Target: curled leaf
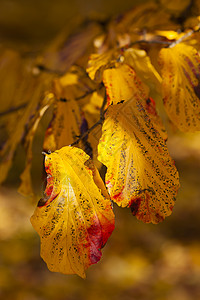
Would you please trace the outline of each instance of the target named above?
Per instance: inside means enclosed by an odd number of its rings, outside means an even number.
[[[181,43],[171,48],[163,48],[160,52],[160,62],[162,70],[163,84],[163,95],[165,108],[168,115],[172,122],[177,126],[179,130],[186,132],[191,132],[200,130],[200,60],[198,52],[193,47],[183,43]]]
[[[82,277],[85,277],[85,271],[90,265],[98,262],[101,257],[101,249],[106,243],[114,228],[114,217],[109,196],[96,168],[88,156],[80,149],[72,147],[63,147],[63,148],[45,157],[45,164],[47,175],[47,184],[45,192],[45,199],[39,202],[37,207],[31,219],[32,225],[41,237],[41,256],[47,264],[51,271],[67,274],[77,274]]]

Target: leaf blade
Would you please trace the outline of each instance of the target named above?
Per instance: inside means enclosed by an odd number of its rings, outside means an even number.
[[[133,213],[138,219],[148,223],[157,223],[163,220],[167,216],[171,214],[172,209],[179,185],[178,177],[178,173],[168,152],[165,142],[162,135],[156,128],[154,121],[146,111],[142,103],[133,98],[125,103],[109,107],[105,122],[102,129],[102,136],[98,147],[99,153],[98,159],[107,166],[106,180],[106,184],[112,200],[122,207],[131,207]]]
[[[35,212],[31,219],[32,224],[41,237],[41,255],[47,264],[49,269],[56,272],[58,271],[67,274],[71,274],[75,273],[84,278],[86,269],[92,264],[96,263],[101,258],[101,250],[114,228],[114,218],[109,197],[97,170],[88,156],[80,149],[72,147],[63,147],[62,149],[46,156],[46,172],[51,175],[48,179],[46,190],[46,196],[50,196],[44,205],[36,208]],[[57,234],[58,240],[53,239]]]

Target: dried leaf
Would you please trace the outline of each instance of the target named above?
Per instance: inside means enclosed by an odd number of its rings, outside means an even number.
[[[160,62],[162,70],[163,84],[163,95],[165,108],[168,115],[172,122],[177,126],[180,131],[191,132],[200,130],[200,60],[198,52],[193,47],[183,43],[181,43],[171,48],[163,48],[160,52]]]
[[[92,264],[97,263],[101,257],[101,249],[106,243],[114,228],[114,217],[108,194],[96,168],[88,156],[80,149],[72,147],[63,147],[63,148],[45,157],[45,164],[47,175],[47,185],[45,193],[45,199],[39,201],[38,205],[31,219],[32,225],[41,237],[41,256],[45,261],[51,271],[59,272],[67,274],[73,274],[75,273],[84,278],[86,269]]]
[[[99,154],[98,159],[107,166],[106,180],[106,184],[112,200],[122,207],[130,207],[133,213],[138,219],[148,223],[158,223],[171,214],[177,192],[179,186],[178,173],[169,154],[163,137],[156,128],[157,126],[141,102],[134,98],[124,103],[108,107],[108,112],[102,130],[102,136],[98,148]]]

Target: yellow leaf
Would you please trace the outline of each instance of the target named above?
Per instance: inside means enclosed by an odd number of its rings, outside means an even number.
[[[148,57],[146,52],[144,50],[128,48],[124,53],[124,57],[125,57],[124,63],[125,63],[132,67],[135,71],[137,75],[150,89],[150,92],[155,90],[159,93],[161,93],[161,84],[162,80],[159,74],[154,67],[151,62],[149,57]]]
[[[41,256],[47,264],[48,268],[52,271],[67,274],[77,274],[82,277],[85,277],[85,271],[90,265],[98,262],[101,257],[101,249],[106,243],[114,228],[114,216],[108,194],[104,185],[96,168],[88,156],[80,149],[73,147],[63,147],[63,148],[45,157],[45,164],[47,175],[47,184],[45,192],[45,198],[40,200],[31,220],[33,226],[40,236],[41,240]]]
[[[88,66],[86,71],[91,79],[96,81],[97,82],[101,82],[102,80],[102,75],[103,71],[111,65],[115,63],[117,56],[114,50],[112,49],[113,50],[108,50],[108,51],[102,54],[92,54],[88,62]]]
[[[80,134],[81,119],[80,110],[75,100],[71,100],[61,99],[63,100],[56,101],[54,111],[53,117],[47,130],[45,134],[43,149],[48,152],[49,150],[54,151],[61,148],[61,147],[69,145],[73,143],[77,139]]]
[[[157,129],[157,126],[141,102],[133,98],[125,103],[112,106],[109,106],[106,118],[102,130],[102,136],[98,148],[99,155],[98,158],[107,167],[106,180],[107,187],[112,200],[122,207],[130,207],[133,213],[138,219],[148,223],[150,222],[155,223],[162,221],[165,217],[170,215],[173,207],[176,194],[179,186],[178,173],[169,154],[163,137]]]
[[[175,40],[179,38],[185,34],[186,33],[181,33],[181,34],[175,31],[169,30],[156,30],[155,33],[156,34],[160,36],[166,37],[169,40]]]
[[[26,157],[25,168],[23,172],[20,176],[21,182],[20,186],[17,191],[24,195],[27,196],[33,195],[32,184],[31,176],[32,156],[32,146],[35,133],[38,127],[39,123],[47,109],[48,109],[53,102],[55,96],[51,93],[49,93],[42,100],[39,104],[39,108],[35,112],[35,114],[29,123],[29,126],[27,134],[26,133],[24,144],[26,152]]]
[[[72,66],[69,71],[62,76],[54,80],[53,92],[54,92],[57,99],[63,98],[64,99],[77,99],[84,98],[84,94],[85,95],[89,94],[94,91],[95,87],[95,85],[87,75],[84,69],[81,68],[77,66]]]
[[[116,104],[122,101],[127,101],[131,99],[133,97],[137,99],[144,99],[144,100],[148,98],[149,90],[149,89],[137,76],[135,72],[132,68],[125,64],[119,64],[114,68],[108,69],[103,72],[103,81],[106,88],[107,98],[107,106],[111,104]]]
[[[101,107],[104,100],[105,91],[103,88],[102,90],[94,92],[89,99],[89,103],[85,104],[83,108],[83,110],[91,114],[98,114],[98,118],[99,116]]]
[[[2,100],[9,103],[10,113],[12,116],[9,120],[8,124],[5,123],[6,128],[8,134],[8,138],[1,150],[0,179],[0,183],[6,179],[7,175],[12,163],[13,156],[15,152],[16,148],[25,135],[26,133],[25,131],[29,124],[30,120],[34,115],[37,109],[39,103],[46,93],[48,94],[51,88],[51,84],[53,76],[52,74],[45,74],[41,73],[36,75],[34,75],[32,66],[30,60],[28,66],[26,64],[22,59],[20,64],[19,78],[15,76],[13,78],[11,93],[7,92],[6,98]],[[13,117],[12,108],[14,106],[20,107],[22,100],[25,105],[19,110],[14,111],[14,115]],[[9,81],[9,71],[4,79]],[[6,115],[5,117],[5,121],[6,123]]]
[[[200,130],[200,60],[198,52],[193,47],[183,43],[181,43],[171,48],[163,48],[160,52],[160,62],[162,70],[163,84],[163,95],[165,108],[168,115],[171,120],[181,131],[189,132]]]

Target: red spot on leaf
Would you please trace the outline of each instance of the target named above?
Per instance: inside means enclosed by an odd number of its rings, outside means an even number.
[[[164,217],[157,213],[156,213],[155,217],[156,217],[158,223],[163,221],[164,219]]]
[[[141,198],[138,198],[131,200],[129,204],[129,206],[134,217],[136,215],[139,209],[142,199]]]

